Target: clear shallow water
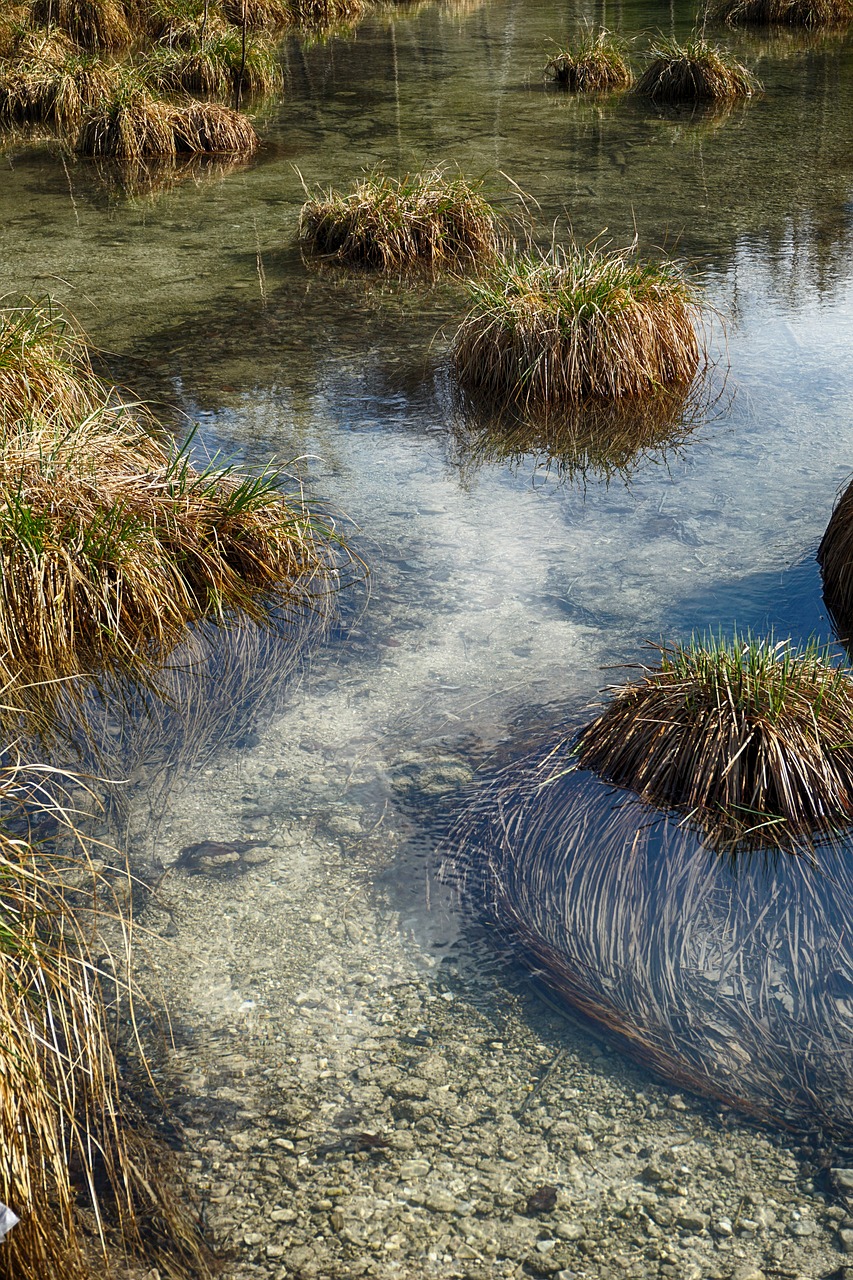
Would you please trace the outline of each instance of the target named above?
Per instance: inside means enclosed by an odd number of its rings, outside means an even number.
[[[289,92],[260,118],[267,147],[250,166],[130,199],[106,190],[89,164],[38,146],[8,152],[0,179],[0,290],[52,293],[69,304],[104,352],[115,377],[200,424],[203,445],[252,462],[300,458],[311,489],[347,515],[372,576],[352,634],[327,646],[291,705],[250,747],[224,752],[211,773],[190,777],[159,827],[138,816],[136,830],[168,864],[191,839],[247,834],[278,840],[337,821],[345,853],[367,877],[389,864],[401,888],[403,926],[416,932],[415,959],[429,971],[434,933],[459,927],[425,912],[423,865],[394,855],[431,842],[423,811],[446,808],[440,787],[412,808],[399,778],[425,758],[460,767],[510,740],[520,719],[546,726],[569,710],[576,713],[618,674],[601,667],[638,659],[646,642],[718,626],[830,637],[813,553],[853,458],[853,147],[853,43],[852,38],[726,35],[743,57],[755,60],[767,94],[724,116],[658,110],[627,99],[579,102],[542,86],[540,68],[570,26],[564,5],[493,1],[456,14],[438,5],[362,23],[352,40],[286,48]],[[708,300],[726,320],[711,331],[712,352],[731,363],[720,402],[679,451],[643,460],[628,482],[561,483],[537,464],[472,466],[457,448],[445,368],[446,343],[467,304],[460,289],[343,277],[307,267],[294,244],[302,183],[344,184],[377,160],[393,169],[456,162],[510,209],[518,208],[501,170],[538,202],[537,228],[625,241],[635,234],[644,250],[669,245],[704,271]],[[212,925],[230,940],[170,995],[197,1024],[266,997],[268,1019],[287,1018],[271,994],[283,949],[298,950],[282,872],[273,874],[266,910],[235,886],[213,887],[197,935]],[[628,4],[619,12],[627,34],[670,25],[670,10]],[[321,973],[340,976],[343,944],[330,937],[312,961]],[[376,948],[398,948],[397,914],[376,923]],[[305,885],[321,886],[313,843]],[[689,6],[680,7],[675,30],[686,31]]]

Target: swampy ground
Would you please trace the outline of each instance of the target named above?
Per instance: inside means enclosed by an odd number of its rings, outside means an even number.
[[[454,909],[432,872],[433,846],[478,765],[498,749],[505,759],[562,716],[580,716],[614,675],[601,667],[638,659],[647,640],[685,637],[710,625],[831,638],[814,552],[851,463],[853,300],[853,38],[841,34],[723,33],[764,82],[764,95],[716,115],[619,98],[578,99],[544,85],[541,67],[578,24],[563,5],[522,0],[420,4],[374,14],[344,37],[286,43],[287,94],[256,112],[265,146],[250,163],[130,194],[91,163],[33,141],[6,148],[0,185],[0,288],[64,301],[101,349],[112,376],[153,400],[179,433],[198,421],[197,447],[253,462],[298,460],[309,489],[349,517],[348,531],[371,570],[368,588],[342,601],[343,620],[280,707],[192,768],[174,767],[164,800],[154,760],[127,787],[128,826],[104,835],[127,842],[133,865],[159,889],[139,914],[138,980],[153,1002],[169,1006],[175,1049],[150,1034],[160,1088],[175,1106],[173,1137],[202,1200],[210,1236],[227,1251],[228,1277],[659,1277],[817,1280],[842,1268],[853,1222],[814,1169],[801,1139],[757,1126],[651,1078],[541,999],[525,972],[497,956]],[[445,162],[485,180],[487,193],[509,213],[525,192],[539,232],[638,241],[642,251],[673,250],[703,273],[707,299],[727,321],[710,331],[716,404],[680,448],[642,454],[626,476],[566,475],[537,453],[506,463],[473,451],[450,394],[446,348],[467,303],[455,284],[383,281],[310,267],[295,241],[304,183],[344,186],[377,161],[398,172]],[[631,2],[618,11],[624,35],[689,30],[692,10]],[[553,1185],[557,1206],[527,1213],[528,1197]],[[196,863],[183,851],[207,839],[225,847]]]

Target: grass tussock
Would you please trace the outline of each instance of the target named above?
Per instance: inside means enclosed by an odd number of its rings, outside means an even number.
[[[66,316],[49,301],[25,301],[16,305],[4,304],[0,310],[0,421],[12,422],[30,417],[54,417],[72,423],[86,418],[106,402],[109,392],[94,372],[85,340]]]
[[[0,419],[4,445],[0,460],[0,670],[5,703],[0,720],[41,713],[62,690],[84,697],[86,677],[103,675],[147,687],[156,681],[157,670],[195,621],[236,615],[263,625],[277,609],[312,608],[316,599],[333,594],[340,582],[339,559],[347,556],[332,526],[313,514],[300,493],[284,495],[277,472],[245,475],[215,464],[196,469],[185,450],[164,447],[152,436],[150,419],[107,396],[93,374],[80,339],[43,309],[12,308],[2,376],[7,390]],[[27,342],[27,325],[36,336]]]
[[[641,261],[632,247],[618,252],[573,245],[567,252],[555,247],[547,255],[534,251],[498,258],[482,276],[467,285],[473,305],[453,340],[452,359],[461,388],[497,405],[513,405],[536,412],[579,403],[591,397],[610,399],[642,396],[673,385],[689,383],[698,369],[702,348],[695,326],[701,315],[695,288],[673,263]]]
[[[178,153],[207,154],[250,154],[258,147],[259,139],[250,121],[243,115],[217,103],[193,103],[177,105],[152,97],[136,73],[129,73],[111,98],[102,100],[84,119],[77,141],[77,150],[82,154],[111,159],[137,161],[153,156],[172,157]]]
[[[118,68],[92,55],[75,53],[67,56],[59,63],[50,58],[20,58],[0,68],[0,122],[9,125],[47,125],[60,134],[69,134],[76,130],[86,112],[115,90],[120,76]]]
[[[587,32],[568,48],[557,53],[547,64],[545,70],[557,84],[573,92],[598,92],[629,87],[634,77],[627,60],[625,42],[605,29],[601,29],[598,33]]]
[[[710,16],[731,26],[748,25],[780,25],[813,29],[839,27],[853,21],[853,0],[721,0],[710,7]]]
[[[292,5],[291,0],[245,0],[245,15],[247,27],[254,31],[273,31],[293,24]],[[244,0],[223,0],[222,8],[226,21],[235,26],[242,26],[244,10]]]
[[[494,213],[481,194],[480,185],[436,170],[395,179],[376,169],[357,182],[348,194],[331,190],[308,201],[300,211],[300,237],[311,251],[331,258],[343,264],[381,270],[399,270],[421,266],[430,269],[468,266],[490,260],[496,252],[497,237]]]
[[[812,644],[799,651],[787,644],[734,637],[730,642],[718,637],[661,650],[659,666],[645,669],[642,678],[619,689],[603,713],[578,736],[578,762],[606,780],[631,789],[656,804],[688,812],[712,834],[725,841],[752,840],[773,842],[789,836],[823,831],[853,820],[853,681],[830,662],[830,653]]]
[[[839,497],[818,549],[817,558],[822,572],[824,597],[844,642],[848,644],[853,635],[853,484],[849,484]]]
[[[111,1005],[121,993],[122,955],[110,957],[120,981],[108,983],[95,921],[111,912],[111,888],[86,857],[86,847],[74,830],[67,802],[53,770],[25,767],[6,752],[0,771],[0,797],[4,818],[0,839],[0,1096],[3,1148],[0,1157],[0,1196],[21,1218],[0,1249],[0,1275],[9,1280],[38,1275],[39,1280],[95,1280],[115,1253],[158,1265],[164,1277],[210,1276],[207,1258],[177,1187],[164,1185],[168,1156],[136,1116],[131,1124],[119,1086]],[[75,851],[63,860],[32,842],[32,824],[44,821],[63,833]],[[62,872],[72,871],[75,885],[90,885],[69,895]],[[90,923],[84,926],[80,912],[87,904]]]
[[[649,53],[649,64],[634,88],[635,93],[658,102],[674,103],[685,102],[725,102],[742,97],[750,97],[761,89],[755,76],[728,51],[696,38],[683,43],[658,36]]]
[[[158,91],[170,94],[186,93],[224,98],[234,93],[239,87],[241,94],[254,95],[269,93],[282,88],[283,74],[273,46],[261,37],[255,36],[247,41],[244,59],[240,32],[234,28],[226,28],[202,41],[198,38],[178,45],[161,44],[150,51],[143,63],[142,74],[147,84]]]
[[[31,11],[32,20],[37,25],[54,24],[78,45],[90,50],[122,50],[132,42],[132,34],[126,9],[120,0],[33,0]]]

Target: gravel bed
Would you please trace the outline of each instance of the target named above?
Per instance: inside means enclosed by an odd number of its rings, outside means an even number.
[[[137,979],[148,994],[162,992],[172,1018],[175,1050],[156,1054],[162,1094],[172,1100],[184,1159],[211,1237],[226,1252],[228,1277],[313,1278],[520,1277],[671,1277],[675,1280],[853,1279],[852,1174],[819,1175],[798,1140],[754,1127],[711,1104],[666,1088],[543,1001],[522,974],[511,975],[472,949],[411,859],[413,822],[392,798],[433,797],[467,780],[471,769],[449,749],[431,751],[421,763],[412,751],[388,765],[368,745],[348,760],[318,744],[316,706],[311,740],[293,711],[283,732],[240,754],[228,752],[179,794],[155,833],[135,814],[139,860],[155,855],[168,869],[141,919],[149,934],[137,952]],[[217,844],[198,867],[181,851],[207,839]],[[386,802],[356,802],[379,779]]]

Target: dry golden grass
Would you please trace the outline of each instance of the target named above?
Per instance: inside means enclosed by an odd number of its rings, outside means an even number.
[[[217,103],[193,103],[176,109],[173,116],[173,125],[176,151],[182,153],[224,155],[248,155],[255,151],[259,144],[259,138],[251,123],[245,115]]]
[[[208,1258],[178,1187],[168,1185],[166,1153],[137,1116],[130,1124],[120,1090],[115,1054],[115,1017],[108,1011],[122,991],[123,956],[111,957],[119,984],[94,957],[103,950],[96,921],[113,912],[110,885],[93,870],[54,770],[23,765],[6,750],[0,770],[0,800],[4,819],[0,834],[0,1108],[3,1142],[0,1158],[0,1196],[21,1218],[0,1249],[0,1275],[6,1280],[95,1280],[118,1254],[157,1264],[165,1277],[208,1277]],[[43,821],[65,833],[73,848],[64,860],[32,841]],[[85,925],[80,917],[81,896],[89,905]],[[71,872],[76,891],[68,893],[65,873]]]
[[[547,64],[545,70],[558,84],[572,92],[597,92],[628,87],[632,83],[633,75],[627,60],[625,42],[604,28],[595,34],[586,32],[568,48],[557,53]]]
[[[0,299],[0,418],[10,422],[30,416],[59,416],[71,422],[84,419],[105,402],[108,392],[104,384],[94,373],[85,340],[68,318],[48,300],[38,302],[26,300],[15,305]]]
[[[57,26],[79,45],[90,50],[118,50],[126,48],[132,42],[132,35],[125,7],[120,0],[33,0],[31,14],[33,22],[38,25],[47,25],[49,21]]]
[[[219,34],[210,35],[202,42],[199,38],[176,45],[160,44],[151,49],[142,64],[142,75],[147,83],[158,90],[170,94],[190,93],[225,98],[235,92],[239,84],[241,95],[252,95],[269,93],[282,88],[283,73],[273,45],[261,36],[255,35],[247,41],[244,58],[240,33],[234,28],[227,28]]]
[[[97,104],[84,118],[75,147],[80,154],[123,160],[138,160],[148,156],[173,156],[176,152],[175,127],[175,107],[171,104],[154,98],[141,84],[136,73],[131,72],[123,77],[113,95]]]
[[[258,136],[247,117],[220,104],[191,102],[184,105],[177,105],[153,97],[145,87],[138,69],[125,74],[112,97],[102,100],[84,119],[77,141],[77,150],[82,154],[125,161],[139,161],[151,156],[172,157],[178,153],[207,154],[251,154],[259,144]]]
[[[842,26],[853,20],[853,0],[721,0],[710,7],[710,15],[714,20],[723,21],[732,26],[741,25],[781,25],[813,28]]]
[[[514,405],[535,413],[596,398],[638,397],[680,384],[688,384],[696,373],[703,350],[694,324],[701,319],[696,290],[673,263],[644,263],[633,250],[611,251],[575,246],[566,251],[555,248],[546,255],[535,251],[498,258],[488,270],[467,285],[473,306],[454,337],[451,355],[460,387],[498,406]]]
[[[20,715],[49,739],[52,710],[62,697],[84,698],[88,678],[149,685],[190,624],[203,618],[222,622],[235,614],[263,625],[282,608],[311,607],[337,589],[346,552],[332,527],[311,511],[300,493],[287,497],[278,489],[279,474],[242,475],[227,467],[194,468],[186,452],[159,444],[152,434],[152,422],[136,408],[119,405],[93,374],[82,340],[47,308],[9,308],[8,340],[0,367],[2,453],[0,457],[0,682],[6,693],[0,720],[12,726]],[[23,332],[29,326],[35,336],[28,342]]]
[[[77,129],[86,111],[111,94],[117,86],[120,73],[115,65],[105,63],[93,55],[73,53],[58,62],[49,53],[45,56],[19,57],[0,67],[0,122],[7,124],[41,124],[49,126],[60,134],[68,134]]]
[[[634,93],[662,102],[726,102],[741,97],[750,97],[762,88],[755,76],[729,52],[697,38],[683,43],[658,37],[649,52],[649,64],[634,88]]]
[[[444,267],[459,268],[478,264],[493,258],[498,244],[494,213],[481,194],[479,184],[472,184],[461,176],[451,178],[437,169],[394,180],[378,169],[359,180],[348,194],[332,190],[305,203],[300,214],[300,237],[310,250],[347,265],[393,271],[420,266],[432,270]]]
[[[847,644],[853,637],[853,484],[849,484],[839,497],[818,549],[817,558],[822,572],[824,597],[842,639]]]
[[[713,638],[661,650],[659,666],[644,669],[642,678],[618,689],[608,707],[578,737],[578,761],[606,780],[630,788],[654,803],[688,812],[717,842],[772,842],[828,830],[853,820],[853,680],[830,662],[828,652],[811,645],[803,649],[735,636],[731,642]]]

